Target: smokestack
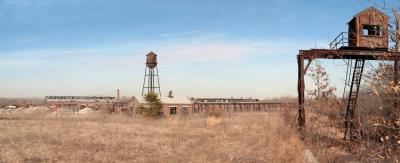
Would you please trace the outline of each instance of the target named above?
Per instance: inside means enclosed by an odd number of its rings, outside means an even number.
[[[121,90],[117,89],[117,102],[121,101],[120,100],[120,91]]]

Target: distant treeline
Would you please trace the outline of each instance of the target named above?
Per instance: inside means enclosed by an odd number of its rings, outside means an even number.
[[[28,107],[29,105],[33,105],[35,106],[40,105],[44,105],[46,101],[45,98],[4,98],[0,97],[0,106],[11,106],[9,105],[20,107]],[[130,101],[130,97],[126,96],[121,96],[120,101],[123,102],[128,102]]]
[[[45,103],[45,99],[43,98],[0,98],[0,106],[7,106],[11,105],[21,107],[26,107],[30,105],[44,105]]]
[[[267,98],[260,101],[262,102],[278,103],[297,103],[297,97],[276,97],[274,98]]]

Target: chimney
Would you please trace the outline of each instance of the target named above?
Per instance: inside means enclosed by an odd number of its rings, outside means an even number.
[[[121,90],[117,89],[117,102],[121,101],[120,100],[120,91]]]

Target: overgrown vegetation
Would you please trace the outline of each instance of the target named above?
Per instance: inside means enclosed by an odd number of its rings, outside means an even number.
[[[389,156],[392,154],[400,155],[400,121],[399,117],[400,97],[400,86],[399,82],[395,80],[394,69],[393,64],[381,62],[369,72],[366,77],[366,88],[371,94],[369,95],[379,99],[379,103],[378,107],[374,110],[369,109],[366,111],[360,111],[362,118],[360,121],[361,122],[361,133],[365,136],[370,140],[375,142],[382,147],[380,154],[383,156]]]
[[[160,99],[156,93],[151,93],[151,92],[145,95],[146,104],[143,104],[136,109],[137,114],[142,115],[149,118],[157,118],[161,117],[162,113],[162,103]]]
[[[198,115],[192,118],[178,118],[151,120],[139,117],[131,118],[127,116],[106,114],[93,117],[81,118],[74,118],[62,117],[54,118],[38,115],[34,116],[8,115],[5,119],[0,118],[0,162],[304,162],[304,152],[305,148],[294,127],[289,127],[279,113],[233,113],[229,116],[223,115],[210,120],[208,115]]]
[[[400,155],[400,88],[399,61],[397,60],[390,63],[383,61],[369,73],[369,81],[368,86],[382,102],[380,109],[384,111],[384,118],[370,119],[368,123],[373,124],[378,129],[371,131],[380,133],[379,142],[383,143],[382,150],[378,153],[382,156],[390,156],[391,154]],[[395,21],[389,21],[389,26],[387,30],[389,35],[389,40],[395,44],[389,48],[389,52],[393,55],[399,55],[400,43],[400,21],[399,1],[386,2],[385,0],[380,2],[372,0],[371,2]]]
[[[309,147],[316,155],[321,162],[346,162],[341,159],[342,156],[350,155],[344,146],[340,143],[343,138],[344,124],[342,123],[344,119],[340,114],[341,102],[335,95],[336,88],[331,85],[327,71],[318,63],[314,66],[310,66],[307,74],[313,82],[313,88],[307,90],[306,110],[309,110],[306,114],[307,124],[304,133],[304,140]]]
[[[344,115],[340,114],[341,108],[345,109],[347,104],[344,100],[340,100],[333,94],[335,90],[329,83],[329,78],[324,68],[319,65],[311,69],[309,76],[313,79],[315,85],[314,89],[308,91],[307,109],[310,111],[307,115],[307,126],[305,134],[305,140],[321,162],[340,162],[357,161],[361,160],[366,161],[394,161],[399,160],[400,152],[398,138],[395,124],[393,123],[394,117],[392,114],[395,110],[394,105],[395,100],[394,96],[400,93],[398,85],[394,83],[392,64],[385,64],[381,63],[376,67],[372,67],[370,72],[368,72],[364,79],[365,85],[359,93],[356,111],[356,126],[358,135],[358,139],[352,142],[343,140],[344,134]]]
[[[326,70],[317,62],[316,66],[311,66],[307,75],[313,80],[314,88],[307,90],[307,95],[308,99],[306,104],[314,108],[312,110],[319,114],[329,114],[329,116],[337,116],[340,112],[341,103],[340,103],[338,98],[336,97],[335,93],[337,89],[333,86],[330,83],[329,75],[328,74]]]

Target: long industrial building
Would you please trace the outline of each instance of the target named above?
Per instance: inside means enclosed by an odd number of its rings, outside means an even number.
[[[115,102],[115,97],[103,96],[46,96],[46,105],[49,107],[54,109],[59,108],[83,108],[89,106],[97,108],[110,107],[112,107]]]

